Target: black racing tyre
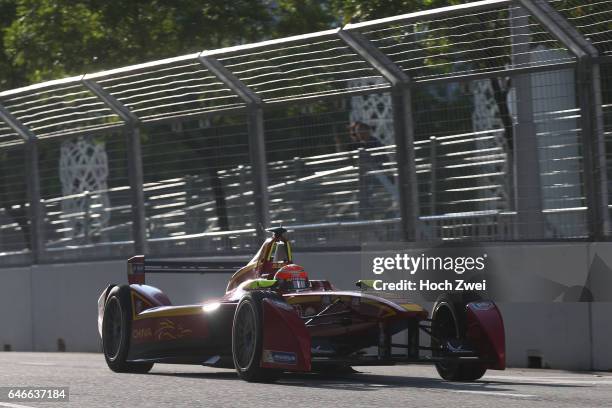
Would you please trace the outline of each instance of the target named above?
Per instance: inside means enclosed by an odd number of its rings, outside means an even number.
[[[464,340],[464,334],[467,329],[466,305],[470,302],[480,300],[479,295],[469,292],[465,293],[460,293],[446,294],[439,296],[433,308],[432,317],[432,331],[431,340],[432,356],[437,357],[443,356],[444,352],[440,348],[441,344],[451,343],[455,342],[459,344]],[[476,363],[437,362],[435,365],[437,371],[442,378],[449,381],[474,381],[482,377],[485,373],[487,369],[485,365]]]
[[[235,312],[232,329],[232,353],[234,365],[239,377],[244,380],[251,382],[271,382],[277,380],[281,374],[280,370],[265,368],[260,366],[262,356],[263,342],[263,318],[262,301],[266,298],[275,298],[282,301],[282,297],[275,293],[267,291],[254,291],[246,294],[240,301]]]
[[[132,313],[130,294],[130,287],[127,285],[113,287],[106,298],[102,327],[102,342],[105,359],[109,368],[113,371],[123,373],[147,373],[153,367],[153,363],[136,363],[126,361],[130,344],[130,340]]]

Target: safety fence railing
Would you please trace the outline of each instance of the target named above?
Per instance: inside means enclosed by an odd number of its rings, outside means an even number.
[[[372,222],[387,235],[398,226],[396,170],[392,159],[395,145],[307,157],[268,163],[269,180],[279,181],[268,186],[271,201],[270,212],[272,221],[291,226],[314,226],[318,228],[347,227],[354,229],[361,223],[365,226]],[[455,135],[416,142],[417,170],[421,182],[420,189],[421,214],[432,213],[420,217],[421,230],[418,238],[428,240],[514,240],[512,227],[515,213],[499,211],[493,209],[467,212],[440,211],[444,215],[438,215],[436,208],[476,208],[484,202],[499,200],[491,191],[501,186],[487,184],[491,177],[486,169],[506,158],[495,150],[482,152],[472,147],[458,149],[457,146],[471,145],[494,138],[496,132],[485,132],[477,134]],[[148,204],[146,221],[150,239],[157,239],[176,250],[182,250],[188,241],[203,239],[209,235],[199,235],[204,231],[236,231],[239,227],[255,229],[252,217],[245,209],[253,205],[249,201],[251,194],[247,181],[251,176],[250,167],[238,166],[216,174],[224,193],[224,207],[229,227],[220,228],[214,189],[206,177],[189,175],[145,184],[144,189]],[[44,200],[47,247],[55,249],[75,247],[106,242],[128,242],[132,226],[128,185],[101,191],[88,192]],[[576,228],[577,223],[563,223],[563,217],[575,216],[584,217],[584,210],[558,207],[546,212],[548,217],[562,217],[552,224],[564,225],[561,230],[550,230],[549,238],[580,237],[584,232]],[[88,204],[85,211],[70,212],[62,209],[62,201],[73,203],[75,199],[94,201],[104,194],[112,206]],[[97,207],[115,222],[97,230],[93,219],[102,217]],[[385,158],[377,160],[379,167],[373,169],[359,163],[365,155]],[[460,188],[444,188],[445,183],[452,186],[457,177],[467,177],[472,186]],[[467,175],[441,177],[443,168],[454,173],[463,167],[470,169]],[[447,142],[458,158],[442,153]],[[334,238],[337,245],[348,245],[353,237],[345,237],[343,241]],[[330,238],[327,233],[324,242],[329,243]],[[70,237],[64,236],[63,232],[70,232]],[[444,200],[445,194],[453,198]]]
[[[487,0],[348,25],[339,29],[209,51],[53,81],[0,93],[0,253],[5,264],[122,256],[135,252],[189,255],[251,250],[262,236],[264,227],[279,223],[289,226],[302,247],[353,247],[370,240],[488,240],[607,239],[610,235],[608,178],[612,128],[612,5],[600,0]]]

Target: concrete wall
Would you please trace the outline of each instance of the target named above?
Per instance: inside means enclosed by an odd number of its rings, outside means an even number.
[[[30,268],[4,268],[0,270],[0,350],[3,350],[5,346],[10,346],[12,350],[25,351],[33,349],[32,315],[33,311],[31,299],[31,272]]]
[[[529,355],[542,358],[542,367],[549,368],[559,368],[573,370],[585,370],[591,367],[590,357],[588,303],[500,303],[500,308],[506,327],[507,365],[517,367],[526,367]],[[601,353],[593,368],[603,370],[611,368],[609,361],[610,353],[606,351]]]
[[[97,300],[102,289],[111,282],[126,283],[125,262],[114,262],[101,262],[34,266],[31,271],[32,279],[31,293],[32,297],[32,305],[33,349],[37,351],[56,351],[58,339],[63,339],[68,351],[98,351],[97,320]]]
[[[100,292],[108,283],[126,283],[125,261],[59,264],[0,269],[0,346],[10,344],[13,350],[53,351],[58,349],[58,339],[62,339],[68,351],[99,351],[96,302]],[[609,346],[609,340],[612,336],[612,303],[599,302],[593,303],[565,302],[499,301],[506,326],[507,358],[509,366],[526,366],[528,355],[540,356],[545,367],[569,369],[612,369],[612,350]],[[605,267],[612,264],[612,252],[607,244],[577,244],[556,246],[548,244],[538,250],[533,246],[515,246],[514,250],[499,251],[506,254],[510,269],[503,272],[509,274],[518,267],[517,263],[534,264],[552,274],[559,261],[574,271],[575,275],[585,277],[596,262],[604,270],[602,276],[607,276]],[[147,277],[147,283],[162,288],[175,304],[197,302],[222,295],[227,281],[226,275],[152,275]],[[361,255],[354,253],[298,253],[295,258],[310,272],[311,277],[329,279],[340,289],[353,289],[355,281],[361,277]],[[564,257],[569,253],[573,253],[571,260]]]

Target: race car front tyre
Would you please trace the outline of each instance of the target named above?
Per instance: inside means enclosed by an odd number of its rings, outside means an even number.
[[[246,294],[239,303],[236,309],[233,322],[232,333],[232,352],[234,365],[239,377],[244,380],[251,382],[271,382],[277,380],[282,372],[278,370],[260,367],[262,354],[263,342],[263,318],[262,303],[263,299],[272,297],[277,298],[280,296],[272,292],[262,291],[254,291]]]
[[[460,344],[465,341],[464,336],[467,325],[465,307],[469,301],[473,301],[475,299],[466,299],[464,295],[450,294],[440,295],[435,304],[432,314],[432,328],[431,343],[432,353],[434,357],[444,357],[445,353],[441,349],[442,345],[452,343]],[[435,365],[437,371],[442,378],[449,381],[474,381],[482,377],[485,373],[487,369],[485,365],[477,363],[437,362]]]
[[[102,342],[105,359],[109,368],[113,371],[123,373],[147,373],[153,367],[153,363],[136,363],[126,361],[128,353],[130,339],[132,314],[130,294],[130,287],[127,285],[113,287],[106,298],[102,328]]]

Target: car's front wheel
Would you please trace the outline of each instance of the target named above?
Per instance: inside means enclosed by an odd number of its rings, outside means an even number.
[[[432,330],[431,343],[432,353],[434,357],[444,357],[449,355],[443,349],[449,345],[453,345],[460,346],[465,340],[463,335],[466,327],[465,309],[466,303],[461,299],[456,299],[450,295],[441,295],[435,303],[432,315]],[[442,361],[435,364],[436,369],[442,378],[449,381],[474,381],[482,377],[485,373],[487,369],[485,365],[480,363],[463,363],[448,361]]]
[[[265,292],[250,292],[243,297],[237,306],[234,317],[232,331],[232,353],[235,368],[240,378],[250,382],[270,382],[276,380],[280,375],[280,371],[261,367],[261,362],[263,343],[263,323],[262,300],[273,295]]]

